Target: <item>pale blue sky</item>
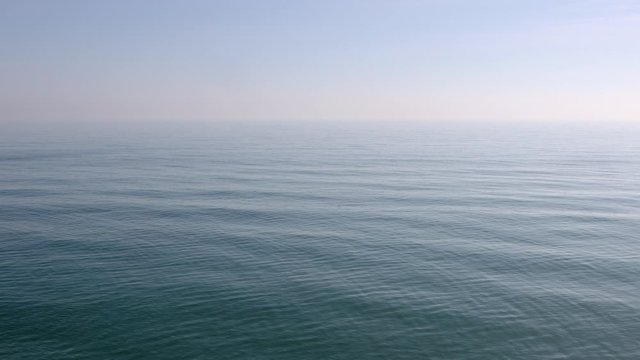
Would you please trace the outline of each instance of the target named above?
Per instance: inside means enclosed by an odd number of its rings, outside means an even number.
[[[0,120],[176,120],[307,119],[404,120],[619,120],[640,121],[640,1],[614,0],[482,0],[386,0],[297,1],[239,0],[229,1],[43,0],[0,0]]]

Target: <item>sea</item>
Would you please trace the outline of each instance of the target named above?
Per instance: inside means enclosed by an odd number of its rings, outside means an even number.
[[[501,123],[321,122],[159,122],[57,124],[45,121],[35,124],[0,124],[0,359],[249,359],[256,360],[495,359],[640,359],[640,126],[626,123]]]

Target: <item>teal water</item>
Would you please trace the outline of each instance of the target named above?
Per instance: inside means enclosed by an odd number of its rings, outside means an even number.
[[[24,359],[640,359],[640,131],[623,126],[585,126],[299,125],[241,125],[40,129],[11,129],[0,136],[0,359]]]

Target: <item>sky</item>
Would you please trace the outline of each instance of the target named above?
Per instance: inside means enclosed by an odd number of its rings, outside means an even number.
[[[640,121],[640,1],[618,0],[287,0],[145,0],[0,0],[0,121],[81,121],[186,120],[226,121],[245,120],[472,121],[479,120],[516,121]]]

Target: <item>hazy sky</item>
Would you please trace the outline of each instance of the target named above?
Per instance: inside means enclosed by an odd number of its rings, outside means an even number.
[[[612,0],[314,0],[233,0],[225,1],[203,0],[107,0],[0,0],[0,120],[107,120],[200,119],[223,120],[245,119],[470,120],[640,120],[640,1]]]

